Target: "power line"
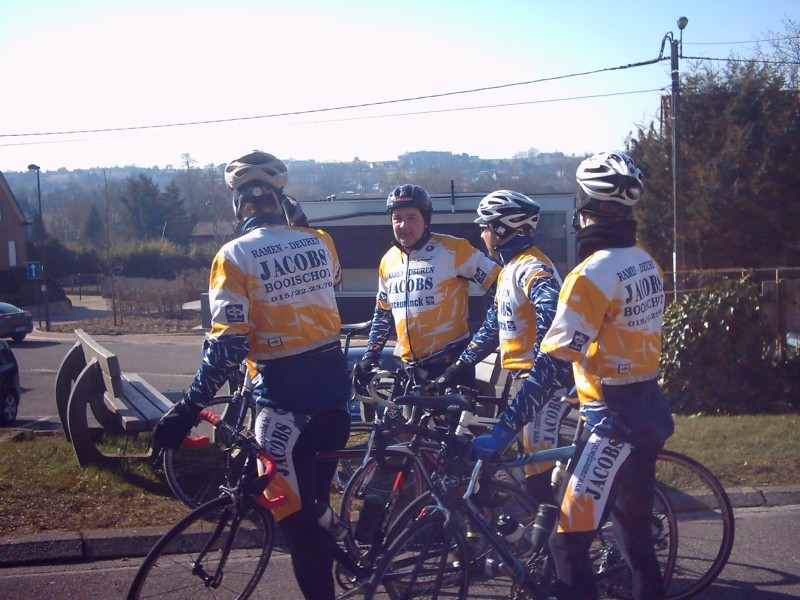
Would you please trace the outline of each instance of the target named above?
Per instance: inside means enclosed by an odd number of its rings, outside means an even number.
[[[244,117],[239,117],[175,123],[96,129],[51,132],[0,134],[0,138],[86,134],[179,127],[225,123],[285,117],[362,108],[431,99],[502,89],[583,76],[650,65],[669,58],[658,57],[652,60],[564,75],[542,78],[534,80],[489,86],[450,92],[366,103],[341,106]]]
[[[786,37],[770,38],[745,41],[737,41],[705,42],[683,42],[683,45],[728,45],[751,44],[766,42],[774,42],[792,40],[798,39],[797,36],[788,36]]]
[[[750,62],[773,65],[800,65],[800,61],[777,61],[758,59],[717,58],[711,57],[684,56],[681,58],[688,60],[718,61],[729,62],[735,62],[746,63]]]
[[[389,118],[464,111],[489,109],[580,100],[630,95],[664,91],[665,87],[621,92],[545,99],[463,107],[425,110],[377,115],[366,115],[351,117],[345,117],[311,121],[302,121],[288,124],[295,125],[320,124],[375,119]],[[83,139],[59,140],[42,140],[0,143],[0,147],[25,146],[58,143],[71,143],[85,141],[92,141],[92,138],[81,138]],[[103,132],[114,131],[126,131],[124,129],[106,130]],[[84,133],[95,133],[92,131]]]

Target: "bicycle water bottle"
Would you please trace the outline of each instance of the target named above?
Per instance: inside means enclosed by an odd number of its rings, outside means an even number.
[[[553,490],[558,491],[560,487],[566,472],[566,462],[559,460],[556,462],[551,475],[551,482]]]
[[[497,525],[497,529],[514,548],[516,554],[519,558],[524,560],[532,554],[532,550],[531,541],[528,533],[523,525],[516,520],[513,516],[504,514],[499,519]]]
[[[384,501],[380,496],[373,494],[369,494],[365,496],[363,504],[359,512],[359,518],[355,528],[354,537],[357,541],[366,544],[372,544],[374,541],[379,528],[384,516]]]
[[[541,503],[538,509],[531,536],[531,542],[534,552],[540,552],[545,546],[552,532],[556,525],[560,512],[559,506]]]

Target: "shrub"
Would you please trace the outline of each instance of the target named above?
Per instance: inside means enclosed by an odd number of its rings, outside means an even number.
[[[159,316],[167,318],[180,318],[183,313],[182,305],[187,302],[199,299],[201,293],[208,289],[208,270],[194,269],[179,272],[173,280],[154,280],[137,281],[132,285],[126,285],[124,280],[120,280],[119,296],[120,308],[124,314],[131,314],[153,316]]]
[[[705,285],[705,290],[684,293],[677,302],[670,303],[665,313],[662,349],[662,384],[676,413],[737,414],[786,411],[788,405],[776,395],[782,372],[769,362],[768,355],[771,339],[762,321],[757,286],[745,277],[739,280],[723,278]]]

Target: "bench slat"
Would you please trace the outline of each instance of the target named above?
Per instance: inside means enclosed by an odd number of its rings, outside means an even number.
[[[126,373],[123,376],[139,393],[145,399],[162,415],[168,411],[175,403],[167,397],[145,380],[139,374],[133,373]]]
[[[111,396],[107,391],[104,395],[104,401],[108,409],[114,413],[121,426],[125,432],[130,433],[149,431],[152,427],[144,416],[137,408],[125,398],[119,398]]]

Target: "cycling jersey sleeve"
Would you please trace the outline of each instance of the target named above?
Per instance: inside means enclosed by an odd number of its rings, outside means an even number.
[[[500,423],[513,431],[520,431],[527,423],[532,421],[535,415],[556,390],[562,387],[569,387],[571,380],[571,364],[553,357],[540,351],[536,357],[533,368],[528,377],[523,383],[511,404],[500,414]]]
[[[500,266],[470,244],[468,240],[464,239],[460,239],[457,246],[456,255],[456,266],[458,276],[471,280],[479,285],[485,290],[489,290],[491,286],[495,283],[500,271]]]
[[[367,347],[367,351],[372,351],[380,353],[385,345],[394,326],[394,321],[391,310],[388,310],[376,305],[368,338]]]
[[[557,310],[560,287],[560,283],[556,277],[552,276],[545,277],[537,277],[531,280],[531,284],[528,292],[528,296],[535,309],[536,317],[536,327],[537,331],[536,340],[533,347],[533,356],[537,355],[541,343],[553,322]]]
[[[471,365],[475,365],[497,350],[499,343],[499,328],[496,310],[496,303],[492,302],[487,311],[484,321],[472,339],[459,358],[461,361]]]
[[[233,376],[237,373],[240,364],[246,357],[249,351],[247,336],[241,335],[215,337],[210,339],[204,354],[202,363],[188,391],[186,401],[196,405],[205,406],[214,397],[219,389]]]

